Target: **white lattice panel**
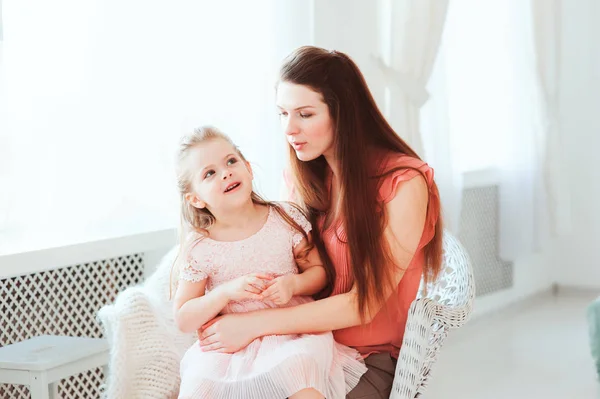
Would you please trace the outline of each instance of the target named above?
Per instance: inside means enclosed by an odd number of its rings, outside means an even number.
[[[0,347],[40,335],[65,335],[72,336],[101,337],[101,329],[96,320],[96,312],[104,305],[113,302],[117,294],[129,286],[142,281],[144,273],[144,254],[133,254],[127,256],[90,263],[76,265],[43,272],[0,280]],[[96,369],[61,381],[59,385],[59,395],[61,399],[90,399],[99,397],[99,387],[103,380],[102,369]],[[21,385],[0,384],[0,399],[24,399],[30,397],[28,388]]]
[[[513,263],[504,261],[499,258],[498,209],[499,199],[498,186],[494,185],[464,189],[463,196],[459,238],[469,254],[473,268],[477,297],[511,287],[513,283]]]

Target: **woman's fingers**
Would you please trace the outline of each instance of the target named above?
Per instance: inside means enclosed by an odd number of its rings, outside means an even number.
[[[279,298],[279,291],[273,287],[270,288],[264,292],[263,292],[262,296],[263,300],[266,300],[273,301],[278,298]]]
[[[202,347],[213,344],[218,341],[216,334],[213,334],[202,338],[199,343]]]
[[[212,351],[217,351],[224,348],[220,342],[216,342],[209,345],[203,346],[201,348],[203,352]]]
[[[276,287],[271,286],[262,292],[262,297],[265,298],[270,296],[279,291],[276,288]]]
[[[214,318],[213,319],[206,323],[201,327],[201,332],[208,331],[210,334],[207,335],[214,334],[216,331],[216,327],[213,327],[214,324],[218,322],[221,318],[223,316],[219,316]]]

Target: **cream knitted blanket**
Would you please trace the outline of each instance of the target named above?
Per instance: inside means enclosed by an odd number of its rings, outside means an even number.
[[[102,326],[111,348],[110,354],[109,371],[106,383],[103,388],[102,399],[168,399],[177,397],[179,386],[179,363],[185,352],[196,339],[195,334],[183,334],[176,327],[172,310],[172,303],[169,299],[169,273],[178,248],[176,246],[162,259],[155,272],[142,284],[128,288],[119,294],[113,304],[103,307],[98,313],[98,319]]]

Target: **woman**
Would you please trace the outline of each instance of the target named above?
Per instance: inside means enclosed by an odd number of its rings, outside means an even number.
[[[431,169],[392,129],[379,110],[358,67],[346,54],[307,46],[295,50],[283,63],[277,88],[277,102],[290,151],[290,171],[286,177],[292,199],[305,208],[313,226],[313,239],[328,272],[329,284],[315,302],[288,308],[263,310],[239,315],[228,315],[214,320],[199,331],[204,350],[236,351],[255,339],[264,335],[324,332],[332,330],[337,341],[357,349],[364,357],[369,370],[347,398],[388,398],[391,390],[395,368],[410,305],[416,296],[422,275],[428,281],[435,278],[440,270],[442,250],[442,225],[438,192]]]

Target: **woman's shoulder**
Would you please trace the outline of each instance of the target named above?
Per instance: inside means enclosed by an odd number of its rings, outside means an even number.
[[[434,180],[434,171],[427,163],[418,158],[401,153],[388,151],[378,153],[377,157],[375,178],[377,178],[378,192],[379,200],[385,203],[389,202],[395,197],[399,184],[412,180],[417,177],[421,177],[428,189],[432,188]],[[416,186],[419,183],[415,182]]]

